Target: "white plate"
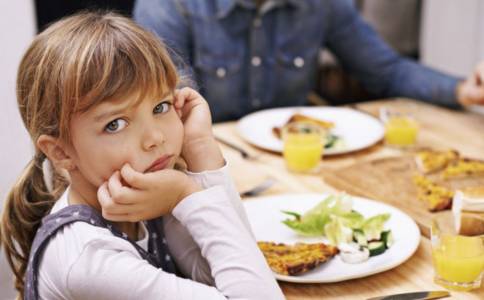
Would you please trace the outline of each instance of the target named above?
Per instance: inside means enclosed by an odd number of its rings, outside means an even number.
[[[391,269],[399,265],[411,257],[418,247],[420,240],[420,232],[415,222],[407,215],[401,211],[389,205],[359,197],[353,197],[353,209],[367,217],[382,213],[390,213],[391,217],[387,222],[385,227],[391,229],[395,243],[386,251],[380,255],[372,257],[367,261],[359,264],[352,264],[344,263],[338,255],[329,261],[309,272],[298,276],[289,276],[274,274],[277,279],[283,281],[301,283],[323,283],[334,282],[363,277]],[[299,242],[313,243],[327,241],[321,237],[307,237],[299,235],[281,222],[289,217],[281,212],[281,210],[293,211],[303,213],[324,199],[329,195],[323,194],[286,194],[277,196],[263,197],[243,202],[251,225],[257,241],[268,241],[292,244]]]
[[[370,115],[349,108],[331,107],[288,107],[263,110],[250,114],[240,119],[237,126],[239,134],[247,141],[254,145],[267,150],[278,152],[282,152],[283,147],[282,141],[273,135],[272,131],[273,127],[282,127],[290,117],[295,113],[299,113],[316,118],[329,121],[334,122],[335,126],[331,131],[336,135],[340,136],[344,141],[345,147],[341,149],[326,149],[325,155],[341,154],[363,149],[372,145],[379,141],[384,136],[384,129],[380,121]]]

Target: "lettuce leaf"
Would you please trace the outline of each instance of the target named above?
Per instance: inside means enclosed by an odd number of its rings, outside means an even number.
[[[386,221],[390,218],[390,214],[388,213],[384,213],[386,214],[382,214],[376,215],[371,217],[366,220],[365,221],[361,229],[362,229],[368,241],[375,240],[379,240],[384,229],[384,225]]]
[[[380,214],[366,219],[363,215],[356,211],[352,210],[352,198],[346,195],[331,195],[303,214],[302,215],[296,212],[288,211],[281,211],[291,217],[281,221],[287,226],[299,234],[309,236],[326,236],[332,244],[337,245],[341,243],[347,243],[352,242],[353,230],[359,230],[363,232],[367,240],[376,240],[380,239],[381,233],[383,231],[385,222],[390,218],[390,214]]]
[[[330,215],[347,216],[348,220],[347,222],[353,222],[357,218],[351,209],[352,205],[352,200],[349,196],[343,195],[331,195],[322,201],[317,205],[302,215],[295,212],[285,211],[282,212],[293,217],[292,219],[287,219],[282,222],[286,225],[300,234],[311,236],[320,236],[325,234],[325,226],[330,220]]]

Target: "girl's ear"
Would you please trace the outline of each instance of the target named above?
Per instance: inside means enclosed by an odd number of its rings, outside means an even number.
[[[75,170],[75,165],[73,160],[68,151],[66,146],[59,139],[49,135],[44,135],[40,136],[37,140],[37,147],[43,152],[56,168],[60,168],[69,171]]]

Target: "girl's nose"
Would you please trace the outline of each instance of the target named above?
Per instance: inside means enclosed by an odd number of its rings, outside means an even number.
[[[151,150],[162,145],[165,141],[165,136],[162,129],[160,128],[159,124],[152,123],[150,124],[144,128],[144,132],[142,134],[143,138],[142,143],[143,149],[148,150],[146,151]]]

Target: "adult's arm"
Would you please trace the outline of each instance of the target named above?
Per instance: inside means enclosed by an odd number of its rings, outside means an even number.
[[[383,97],[392,97],[399,96],[419,99],[436,104],[452,107],[459,107],[456,98],[456,85],[460,79],[437,71],[400,56],[385,43],[378,35],[360,16],[351,0],[330,0],[326,17],[330,19],[327,29],[327,45],[337,57],[344,68],[357,77],[370,92]]]

